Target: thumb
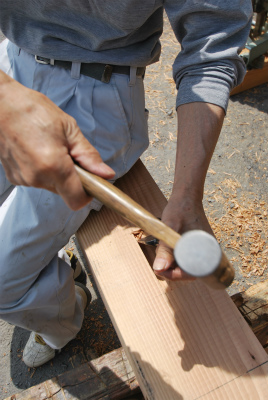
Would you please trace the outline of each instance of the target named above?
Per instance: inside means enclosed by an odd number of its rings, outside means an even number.
[[[167,270],[168,269],[173,266],[174,266],[174,261],[173,250],[164,244],[160,241],[156,251],[156,257],[154,261],[153,268],[155,272],[156,273]]]
[[[80,166],[89,171],[105,179],[110,179],[114,177],[115,173],[108,165],[104,163],[99,153],[95,147],[91,145],[89,141],[85,138],[75,122],[73,124],[69,124],[67,134],[68,143],[69,147],[69,152],[71,156]]]
[[[179,268],[174,259],[173,250],[164,244],[160,242],[158,247],[156,257],[153,266],[154,271],[157,276],[160,276],[168,280],[176,281],[177,280],[193,280],[196,278],[191,277]]]
[[[88,171],[105,179],[112,179],[116,173],[108,165],[104,163],[98,151],[87,141],[81,133],[80,141],[76,145],[76,147],[71,151],[71,155],[80,166]]]

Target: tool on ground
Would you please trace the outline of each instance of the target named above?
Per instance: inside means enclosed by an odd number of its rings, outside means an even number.
[[[248,51],[248,53],[242,52],[241,56],[244,60],[246,64],[248,69],[254,68],[259,69],[263,68],[264,63],[266,54],[268,50],[268,0],[252,0],[252,4],[254,13],[249,37],[248,38],[245,47]]]
[[[148,233],[161,240],[174,250],[174,255],[176,262],[181,269],[190,275],[201,279],[208,285],[215,289],[224,289],[232,283],[234,276],[234,270],[225,255],[222,251],[216,239],[211,235],[201,230],[193,230],[180,235],[150,213],[119,189],[104,179],[80,168],[79,166],[75,165],[76,170],[86,191],[92,196],[96,198],[109,208],[115,211]]]

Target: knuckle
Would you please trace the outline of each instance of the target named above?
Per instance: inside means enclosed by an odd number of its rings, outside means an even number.
[[[80,131],[76,121],[72,116],[66,114],[65,118],[66,124],[66,131],[69,135],[72,134],[72,135],[80,133]]]

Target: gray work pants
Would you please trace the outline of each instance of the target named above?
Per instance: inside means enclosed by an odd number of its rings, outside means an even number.
[[[4,171],[0,163],[0,255],[0,318],[13,324],[29,330],[38,332],[50,346],[57,349],[62,347],[75,337],[81,328],[83,317],[83,306],[75,294],[72,270],[64,258],[59,252],[83,222],[92,208],[97,209],[101,206],[94,201],[81,210],[74,212],[67,207],[59,195],[41,189],[19,186],[12,188],[5,176]],[[136,69],[132,66],[130,76],[114,74],[109,84],[103,83],[92,78],[80,75],[80,63],[74,63],[71,71],[49,65],[38,64],[33,57],[6,40],[0,44],[0,68],[22,84],[46,95],[63,110],[75,118],[83,134],[98,150],[103,158],[116,172],[116,179],[126,173],[140,156],[148,145],[147,120],[144,103],[144,90],[142,78],[136,76]]]

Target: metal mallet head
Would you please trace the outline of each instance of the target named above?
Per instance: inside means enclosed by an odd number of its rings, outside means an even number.
[[[174,255],[176,262],[181,269],[189,275],[203,280],[206,284],[215,289],[225,289],[231,284],[234,278],[234,270],[222,250],[216,239],[210,234],[200,230],[192,230],[183,234],[176,244],[174,250]]]

